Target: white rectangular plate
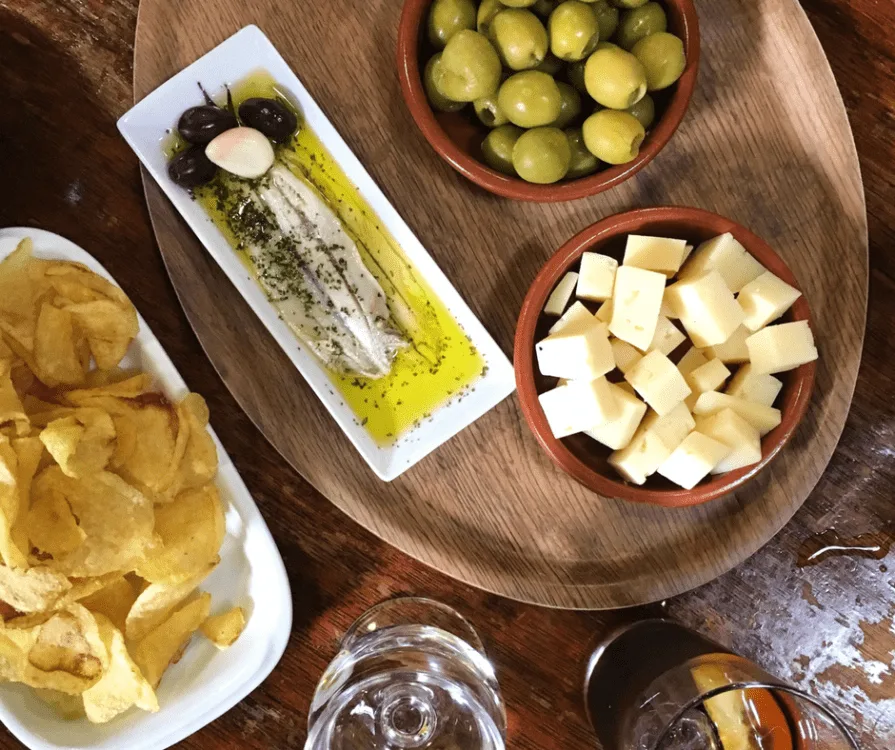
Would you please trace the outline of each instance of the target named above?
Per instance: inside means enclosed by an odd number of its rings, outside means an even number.
[[[160,750],[177,743],[224,713],[256,688],[274,668],[284,652],[291,629],[292,613],[290,588],[281,557],[260,512],[215,433],[209,429],[218,451],[219,467],[216,480],[226,512],[226,534],[220,553],[221,563],[200,588],[212,594],[212,615],[239,605],[246,610],[248,619],[245,631],[231,648],[219,652],[207,638],[196,635],[180,661],[165,673],[158,691],[160,710],[153,714],[133,709],[104,725],[64,720],[24,685],[0,684],[0,721],[25,745],[36,750],[89,747],[98,750]],[[189,389],[145,321],[138,314],[139,332],[123,362],[127,367],[137,367],[152,374],[158,387],[171,399],[180,399]],[[0,230],[0,261],[8,255],[22,238],[33,238],[36,257],[77,261],[110,281],[116,282],[98,262],[84,250],[60,236],[37,229],[12,228]]]
[[[119,130],[159,185],[316,393],[379,478],[389,482],[508,396],[515,388],[512,365],[391,204],[266,36],[255,26],[247,26],[148,95],[118,121]],[[342,402],[325,369],[306,348],[297,346],[297,339],[275,311],[256,282],[247,276],[241,261],[202,207],[168,178],[162,141],[186,108],[200,104],[198,81],[211,93],[223,92],[225,84],[236,82],[259,68],[269,72],[300,110],[306,123],[311,127],[396,240],[402,250],[471,339],[487,363],[486,373],[462,402],[452,401],[435,411],[432,418],[414,431],[412,440],[400,440],[392,446],[380,447],[357,421],[349,406]]]

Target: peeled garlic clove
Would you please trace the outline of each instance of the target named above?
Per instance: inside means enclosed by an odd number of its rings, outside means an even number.
[[[206,155],[210,161],[222,169],[240,177],[253,179],[262,176],[273,164],[275,157],[273,148],[269,140],[258,130],[248,127],[236,127],[221,133],[208,143],[205,149]]]

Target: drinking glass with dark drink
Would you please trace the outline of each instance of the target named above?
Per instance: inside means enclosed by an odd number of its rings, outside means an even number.
[[[682,626],[667,620],[647,620],[618,628],[597,648],[589,663],[585,690],[588,712],[604,750],[858,750],[858,745],[848,728],[830,709],[811,695],[778,680],[748,660]]]

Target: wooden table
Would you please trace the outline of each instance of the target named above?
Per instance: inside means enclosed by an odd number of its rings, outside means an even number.
[[[891,491],[895,483],[895,382],[889,341],[895,340],[895,202],[895,37],[895,5],[887,0],[803,0],[842,88],[855,132],[867,189],[871,247],[871,300],[864,360],[849,423],[828,471],[804,507],[778,537],[745,564],[703,588],[649,609],[603,614],[564,612],[532,607],[476,591],[436,573],[391,548],[351,522],[297,476],[268,445],[236,405],[201,350],[177,302],[155,245],[145,208],[137,161],[116,131],[114,120],[132,104],[132,53],[138,0],[0,0],[0,226],[31,225],[62,233],[91,251],[116,276],[161,340],[191,387],[208,397],[214,425],[263,512],[285,560],[291,578],[295,608],[293,635],[284,659],[263,686],[232,711],[182,744],[186,747],[283,748],[303,745],[310,695],[341,634],[359,612],[383,598],[408,593],[432,596],[458,607],[474,621],[497,665],[508,708],[510,747],[527,750],[595,748],[596,742],[585,718],[581,695],[582,669],[594,641],[613,622],[662,612],[683,621],[831,702],[857,728],[867,749],[895,748],[895,566],[892,561],[835,556],[811,567],[797,567],[798,548],[814,534],[833,526],[844,537],[880,531],[895,522]],[[19,745],[0,729],[0,748]]]

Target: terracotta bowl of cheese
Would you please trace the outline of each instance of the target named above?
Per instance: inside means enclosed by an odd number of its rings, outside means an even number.
[[[813,388],[817,362],[812,362],[774,376],[784,383],[772,406],[781,411],[781,423],[761,438],[761,460],[757,463],[722,474],[708,476],[690,490],[683,489],[656,473],[641,486],[625,481],[607,461],[612,450],[582,433],[559,439],[554,437],[538,399],[539,395],[557,386],[557,379],[539,374],[534,345],[545,338],[557,317],[543,313],[550,295],[567,272],[578,270],[582,253],[589,251],[611,256],[621,263],[628,234],[684,239],[690,244],[697,245],[719,235],[729,232],[768,270],[793,287],[801,288],[790,269],[771,247],[759,237],[733,221],[704,210],[678,207],[657,207],[637,210],[609,217],[592,225],[575,236],[559,249],[540,271],[524,300],[517,326],[514,359],[517,387],[524,416],[535,437],[557,466],[588,488],[605,497],[672,507],[682,507],[700,504],[734,492],[762,471],[791,439],[808,408]],[[776,323],[810,321],[809,306],[803,294]],[[689,339],[668,356],[676,363],[692,344]],[[616,369],[606,377],[617,382],[622,378]],[[589,304],[594,312],[600,303]]]

